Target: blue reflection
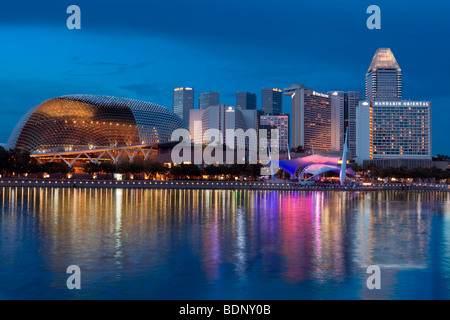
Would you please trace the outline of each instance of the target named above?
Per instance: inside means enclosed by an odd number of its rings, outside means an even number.
[[[16,188],[0,188],[0,246],[1,252],[0,299],[120,299],[124,298],[147,299],[450,299],[450,215],[449,194],[433,192],[341,192],[186,190]],[[66,289],[66,267],[72,264],[80,265],[82,272],[82,290],[76,292]],[[368,290],[366,286],[366,268],[371,264],[379,265],[382,273],[382,290]]]

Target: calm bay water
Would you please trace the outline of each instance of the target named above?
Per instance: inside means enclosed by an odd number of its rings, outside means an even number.
[[[450,194],[433,192],[320,192],[272,191],[100,189],[28,188],[0,188],[0,299],[450,299]],[[66,269],[70,264],[81,267],[81,290],[68,290]],[[368,265],[378,265],[381,269],[381,290],[369,290],[366,286]]]

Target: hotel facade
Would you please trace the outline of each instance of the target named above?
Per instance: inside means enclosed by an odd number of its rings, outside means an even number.
[[[310,88],[306,88],[303,84],[296,84],[288,88],[284,89],[285,95],[291,96],[292,102],[291,140],[292,139],[292,147],[303,146],[305,150],[309,151],[313,149],[320,152],[328,152],[332,150],[331,129],[332,116],[331,107],[331,99],[329,95],[325,93],[318,92]]]
[[[401,101],[375,101],[369,102],[365,101],[360,103],[357,109],[357,157],[356,161],[361,164],[365,162],[372,162],[383,167],[398,167],[402,165],[409,167],[427,167],[431,166],[431,158],[432,154],[431,143],[431,103],[428,101],[413,101],[403,100]]]
[[[409,168],[420,167],[431,167],[432,161],[431,138],[431,101],[420,101],[402,100],[402,75],[401,70],[390,48],[381,48],[376,51],[366,75],[366,101],[359,102],[356,114],[356,161],[360,164],[373,163],[381,167],[396,167],[405,166]]]

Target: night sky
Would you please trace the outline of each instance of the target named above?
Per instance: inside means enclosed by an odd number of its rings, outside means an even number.
[[[450,117],[450,39],[450,2],[446,0],[426,1],[367,1],[239,0],[216,1],[194,0],[190,1],[172,0],[125,1],[111,0],[63,0],[21,1],[2,2],[0,13],[0,112],[0,143],[6,143],[14,126],[24,113],[38,103],[57,96],[69,94],[98,94],[138,99],[157,103],[172,109],[172,88],[183,86],[194,87],[197,107],[198,93],[205,91],[220,91],[220,103],[235,105],[235,91],[251,91],[257,93],[259,109],[261,101],[261,88],[285,88],[295,83],[302,83],[318,91],[324,92],[335,90],[364,92],[365,74],[377,47],[390,47],[403,71],[403,99],[432,101],[432,126],[433,154],[450,154],[450,144],[448,140],[448,125]],[[81,30],[70,30],[66,28],[67,7],[73,3],[81,7]],[[381,7],[381,30],[370,30],[366,28],[367,8],[371,3]],[[284,111],[290,113],[290,98],[284,97]]]

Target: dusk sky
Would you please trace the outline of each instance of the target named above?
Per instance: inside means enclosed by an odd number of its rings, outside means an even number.
[[[445,0],[421,1],[363,1],[244,0],[212,1],[151,0],[145,1],[92,0],[86,1],[42,0],[44,1],[3,1],[0,13],[0,36],[2,44],[0,52],[0,143],[6,143],[13,128],[22,115],[36,104],[57,96],[71,94],[97,94],[137,99],[158,103],[172,110],[172,89],[181,86],[194,87],[196,96],[195,107],[198,103],[198,93],[205,91],[220,91],[220,103],[236,105],[235,91],[251,91],[257,93],[260,109],[262,88],[285,88],[298,82],[322,92],[335,90],[364,92],[365,75],[377,47],[390,47],[403,71],[403,99],[432,101],[433,154],[450,154],[449,132],[450,106],[449,76],[450,72],[450,2]],[[381,8],[381,30],[370,30],[366,28],[367,6],[375,4]],[[73,4],[81,7],[81,30],[70,30],[66,28],[67,7]],[[284,111],[290,114],[290,98],[284,97]]]

